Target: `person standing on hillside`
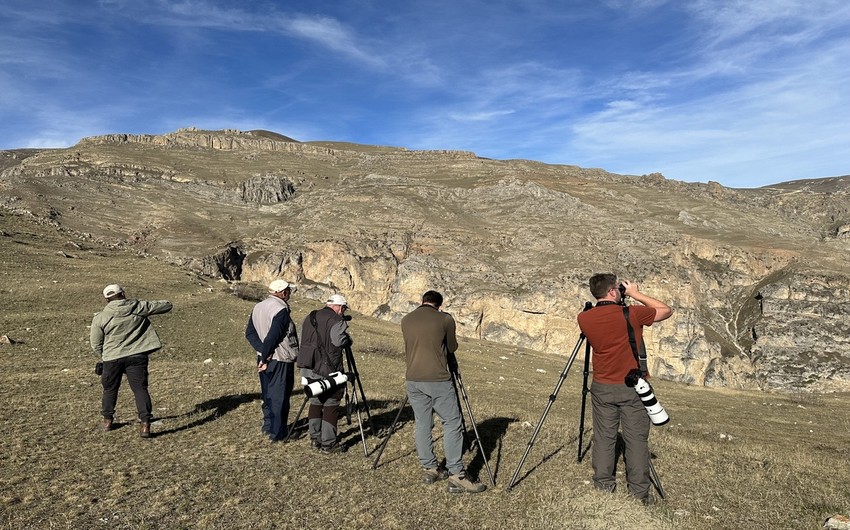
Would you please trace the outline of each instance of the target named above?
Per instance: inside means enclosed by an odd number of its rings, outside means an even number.
[[[286,438],[290,398],[294,384],[294,361],[298,352],[298,337],[288,301],[296,287],[280,278],[271,282],[268,288],[269,296],[254,307],[246,325],[245,336],[257,354],[257,369],[260,382],[263,418],[262,433],[268,435],[271,442],[277,442]]]
[[[103,387],[102,404],[102,429],[107,432],[113,429],[115,408],[122,377],[125,373],[134,396],[140,425],[140,437],[147,438],[151,437],[152,403],[148,388],[148,369],[149,355],[161,348],[161,342],[147,317],[151,315],[166,313],[173,308],[169,301],[145,301],[126,298],[124,289],[120,285],[112,284],[103,289],[103,295],[107,301],[105,308],[93,317],[90,332],[91,347],[102,362],[101,382]]]
[[[594,274],[589,281],[590,292],[597,300],[595,307],[581,313],[577,317],[580,329],[592,347],[593,380],[591,386],[591,395],[593,424],[592,459],[594,487],[611,492],[616,488],[616,445],[618,430],[621,426],[625,446],[625,464],[629,493],[646,504],[652,504],[655,499],[651,492],[649,453],[648,444],[650,420],[640,398],[634,388],[626,385],[625,379],[629,372],[641,368],[630,343],[629,330],[624,312],[623,293],[642,304],[629,307],[628,322],[632,329],[637,348],[641,347],[643,327],[668,318],[674,313],[668,305],[640,292],[637,285],[626,280],[618,281],[615,274]],[[644,372],[643,377],[650,375]]]
[[[327,301],[324,308],[310,312],[304,320],[302,326],[302,341],[297,363],[301,370],[302,377],[310,383],[327,378],[331,373],[343,371],[344,350],[352,345],[353,341],[348,332],[349,317],[345,315],[349,304],[341,294],[334,294]],[[312,447],[326,454],[340,453],[344,450],[337,440],[337,426],[340,413],[340,403],[345,391],[345,385],[329,390],[311,398],[308,413],[308,430]]]
[[[420,306],[402,318],[401,325],[404,340],[406,357],[406,390],[415,417],[415,443],[418,457],[423,469],[423,481],[428,484],[448,478],[448,491],[452,493],[476,493],[486,490],[485,485],[471,481],[467,476],[462,462],[463,438],[462,416],[455,388],[452,382],[451,370],[456,369],[455,351],[458,347],[455,322],[452,316],[439,310],[443,303],[443,295],[430,289],[422,297],[422,302]],[[438,415],[443,423],[443,445],[446,462],[446,470],[439,467],[433,448],[432,432],[434,424],[433,413]]]

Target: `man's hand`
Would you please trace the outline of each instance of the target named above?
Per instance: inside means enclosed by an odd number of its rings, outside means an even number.
[[[646,306],[651,307],[656,309],[656,314],[654,320],[656,322],[664,320],[668,318],[672,315],[673,311],[668,305],[661,301],[640,292],[636,283],[629,282],[628,280],[621,280],[621,284],[626,288],[626,295],[631,297],[638,302]]]
[[[635,298],[635,294],[640,294],[637,284],[624,279],[619,282],[625,287],[625,295],[630,297]]]
[[[257,368],[258,372],[263,372],[267,369],[268,365],[268,363],[264,362],[261,361]]]

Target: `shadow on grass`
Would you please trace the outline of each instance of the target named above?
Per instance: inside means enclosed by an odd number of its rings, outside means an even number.
[[[497,417],[488,419],[476,425],[480,439],[482,452],[479,448],[475,440],[475,432],[470,424],[464,438],[468,443],[464,446],[475,452],[475,456],[467,467],[468,473],[474,477],[478,477],[478,481],[483,481],[485,477],[489,479],[489,475],[486,470],[482,471],[485,467],[485,459],[489,462],[493,477],[494,484],[498,476],[502,455],[502,441],[509,425],[514,422],[519,421],[515,418]]]
[[[562,444],[546,455],[536,464],[530,468],[522,475],[517,477],[511,488],[512,488],[519,484],[540,466],[548,461],[557,455],[569,445],[572,445],[578,442],[578,435],[577,435],[563,444]],[[583,449],[581,455],[581,459],[576,460],[580,462],[590,449],[590,443]],[[529,448],[527,444],[525,449],[530,455],[530,449],[533,448],[533,442]],[[585,431],[585,436],[590,432],[590,428]],[[533,441],[529,439],[529,444]]]
[[[464,451],[476,452],[466,469],[472,477],[479,476],[486,463],[493,459],[493,454],[496,454],[494,466],[490,466],[493,471],[493,482],[495,482],[501,460],[502,448],[502,441],[509,425],[518,420],[514,418],[497,417],[488,419],[483,422],[476,424],[474,430],[471,424],[466,425],[467,429],[464,433]],[[415,419],[412,408],[406,400],[402,400],[395,408],[372,418],[373,422],[381,438],[381,442],[372,453],[383,455],[382,444],[390,445],[389,437],[405,427],[408,422],[415,426]],[[385,465],[415,453],[415,448],[391,459],[384,460]],[[476,439],[475,428],[479,434],[480,448]],[[432,442],[437,443],[441,437],[437,437]],[[378,429],[377,424],[383,428]]]
[[[200,426],[215,420],[234,410],[244,404],[250,403],[261,398],[261,393],[248,393],[246,394],[237,394],[227,395],[205,401],[196,405],[193,410],[183,414],[178,415],[155,418],[155,421],[188,418],[197,415],[204,415],[185,425],[152,433],[152,437],[158,437],[176,433]]]
[[[373,415],[372,410],[385,409],[389,406],[397,406],[399,402],[383,400],[367,400],[354,405],[353,401],[341,403],[338,424],[338,437],[341,441],[341,445],[345,451],[361,443],[364,436],[368,445],[380,444],[380,440],[385,436],[385,431],[390,425],[397,409]],[[289,427],[292,433],[290,440],[297,440],[305,436],[308,426],[307,410],[309,409],[309,399],[302,399],[297,406],[295,414]],[[299,393],[303,395],[303,391],[297,391],[292,394]],[[361,437],[361,423],[363,431],[363,437]],[[375,450],[372,446],[370,453]]]

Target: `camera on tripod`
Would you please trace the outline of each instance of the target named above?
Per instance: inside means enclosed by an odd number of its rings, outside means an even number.
[[[643,373],[638,369],[633,369],[625,376],[625,384],[630,387],[634,388],[640,398],[653,425],[660,426],[666,424],[669,420],[669,416],[663,406],[659,403],[654,394],[651,385],[642,377]]]
[[[318,396],[323,393],[336,388],[345,384],[351,377],[350,375],[342,372],[333,372],[325,379],[321,379],[310,383],[306,383],[306,378],[302,383],[304,386],[304,392],[307,397],[313,397]]]

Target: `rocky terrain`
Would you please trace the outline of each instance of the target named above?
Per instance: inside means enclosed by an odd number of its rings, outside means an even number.
[[[299,284],[305,296],[323,297],[335,290],[344,293],[355,310],[394,322],[415,306],[421,293],[430,288],[442,291],[463,335],[550,352],[570,353],[579,335],[574,316],[589,298],[585,282],[592,272],[611,271],[639,283],[642,290],[671,304],[677,313],[647,332],[650,366],[657,377],[707,386],[792,391],[850,390],[850,264],[847,257],[850,246],[850,177],[794,181],[759,189],[728,189],[716,183],[691,185],[659,175],[625,176],[594,169],[521,160],[494,161],[461,151],[423,151],[330,142],[300,142],[268,131],[182,129],[168,135],[111,135],[87,138],[68,149],[0,151],[0,204],[4,209],[48,223],[77,242],[130,248],[146,258],[165,260],[227,281],[265,281],[278,275]]]

